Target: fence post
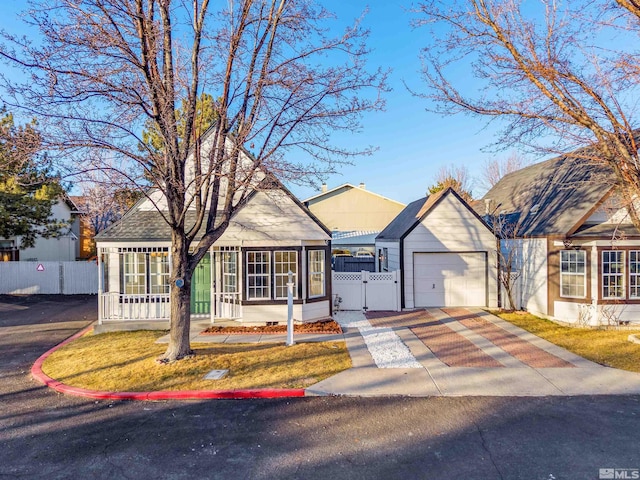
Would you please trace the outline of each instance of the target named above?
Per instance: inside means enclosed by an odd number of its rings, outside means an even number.
[[[62,260],[61,262],[60,260],[58,269],[59,273],[59,294],[65,294],[64,287],[64,266]]]
[[[394,272],[393,270],[393,277],[395,292],[396,307],[396,311],[399,312],[401,311],[402,300],[401,297],[400,278],[400,274],[401,274],[399,270],[395,270]]]
[[[368,309],[367,302],[367,284],[369,280],[369,272],[362,269],[361,274],[362,281],[361,286],[361,298],[362,310],[366,313]]]

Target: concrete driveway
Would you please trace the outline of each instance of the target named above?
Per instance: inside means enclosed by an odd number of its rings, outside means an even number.
[[[345,329],[345,336],[355,367],[312,386],[307,392],[315,395],[332,394],[366,396],[390,395],[433,396],[522,396],[640,394],[640,374],[604,367],[576,355],[479,309],[454,308],[450,309],[433,308],[406,312],[371,312],[366,315],[352,311],[339,312],[335,317]]]

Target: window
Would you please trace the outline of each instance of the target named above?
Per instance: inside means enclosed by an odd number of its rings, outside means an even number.
[[[168,249],[164,248],[125,248],[118,250],[121,254],[120,260],[121,264],[122,293],[129,295],[165,295],[170,293],[170,284],[169,280],[170,274]]]
[[[151,252],[149,255],[150,289],[150,294],[166,294],[170,293],[169,270],[168,252]]]
[[[266,299],[270,299],[270,252],[266,251],[251,251],[247,253],[247,296],[248,300]]]
[[[560,283],[561,297],[578,298],[586,298],[586,252],[579,250],[562,250],[560,261]]]
[[[622,298],[624,295],[623,274],[624,276],[624,252],[616,250],[614,251],[602,251],[602,298]]]
[[[222,252],[222,287],[223,293],[238,293],[237,265],[237,252],[231,250],[231,252]]]
[[[629,251],[629,294],[630,298],[640,298],[640,251]]]
[[[123,279],[124,285],[123,292],[126,294],[131,294],[135,295],[146,294],[146,254],[137,252],[124,253],[123,262]]]
[[[324,296],[325,294],[325,252],[322,250],[310,250],[308,253],[309,277],[309,298]]]
[[[382,260],[381,271],[386,272],[389,270],[388,263],[388,247],[387,249],[386,247],[382,249]]]
[[[297,269],[298,257],[296,251],[276,251],[274,254],[274,277],[275,299],[288,299],[288,293],[287,287],[288,279],[288,272],[291,271],[293,273],[292,280],[294,284],[293,291],[293,297],[297,299]]]

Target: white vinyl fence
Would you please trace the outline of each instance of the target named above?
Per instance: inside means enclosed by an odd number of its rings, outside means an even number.
[[[0,294],[97,294],[98,288],[98,266],[93,262],[57,262],[45,261],[39,262],[18,261],[14,262],[0,262]]]
[[[400,285],[400,271],[375,273],[363,271],[361,272],[332,272],[332,289],[334,308],[344,310],[401,311]]]
[[[512,290],[513,298],[515,304],[514,307],[517,311],[522,308],[522,291],[521,272],[511,272],[510,277],[510,282]],[[508,294],[505,288],[504,284],[504,280],[500,281],[501,297],[501,307],[505,309],[510,309],[511,307],[508,297]],[[504,272],[500,272],[501,277],[503,280],[507,274]]]

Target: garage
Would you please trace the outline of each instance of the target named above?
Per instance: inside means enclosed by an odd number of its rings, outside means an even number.
[[[413,279],[415,307],[470,306],[485,306],[487,302],[487,257],[486,252],[436,252],[424,253],[414,252],[413,259]]]
[[[415,201],[408,205],[376,238],[376,251],[379,255],[379,268],[383,271],[393,272],[399,270],[401,274],[401,307],[409,309],[416,308],[452,306],[485,307],[496,308],[498,304],[497,238],[481,216],[476,212],[453,190],[449,188]]]

